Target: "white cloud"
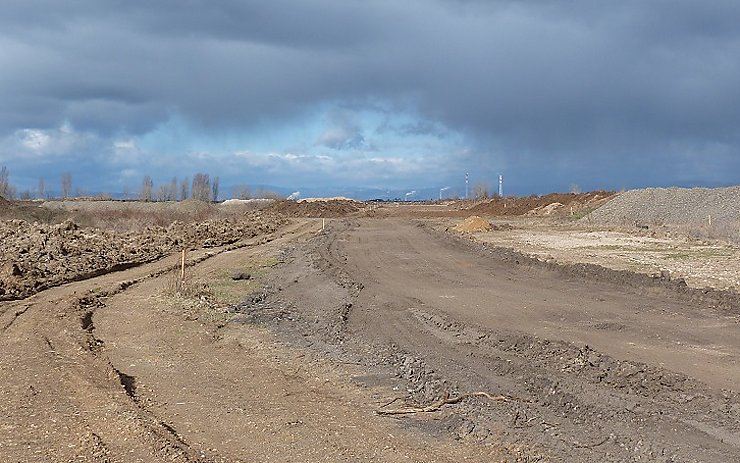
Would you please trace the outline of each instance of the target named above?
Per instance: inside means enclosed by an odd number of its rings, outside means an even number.
[[[67,121],[57,128],[48,129],[26,128],[16,130],[13,135],[6,138],[1,145],[6,148],[0,148],[0,158],[10,157],[11,155],[16,159],[32,159],[64,157],[90,151],[90,149],[101,144],[102,140],[95,134],[76,131]]]

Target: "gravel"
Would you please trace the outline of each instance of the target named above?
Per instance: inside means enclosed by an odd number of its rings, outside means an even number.
[[[709,226],[711,217],[711,226],[737,230],[740,225],[740,186],[723,188],[654,188],[631,190],[621,193],[581,220],[583,222],[611,225],[636,225],[642,228],[660,226]]]

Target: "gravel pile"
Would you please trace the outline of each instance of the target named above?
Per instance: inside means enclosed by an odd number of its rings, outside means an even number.
[[[689,226],[708,225],[711,217],[712,226],[733,226],[740,223],[740,186],[723,188],[654,188],[631,190],[620,194],[581,220],[582,222],[615,225],[662,226],[660,225]]]

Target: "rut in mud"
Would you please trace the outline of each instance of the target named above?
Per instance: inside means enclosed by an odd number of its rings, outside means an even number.
[[[336,221],[318,241],[285,254],[283,266],[267,294],[239,309],[242,322],[259,322],[274,327],[288,343],[318,349],[337,360],[363,365],[368,375],[356,381],[388,385],[420,403],[429,403],[447,393],[453,396],[481,391],[509,398],[495,403],[480,395],[443,408],[434,419],[414,415],[403,418],[408,426],[506,447],[521,461],[684,461],[725,462],[740,459],[740,398],[733,388],[739,381],[740,328],[734,299],[720,295],[725,304],[715,304],[663,284],[610,281],[603,272],[590,278],[587,268],[565,272],[533,260],[514,260],[509,253],[479,249],[406,222],[390,220]]]

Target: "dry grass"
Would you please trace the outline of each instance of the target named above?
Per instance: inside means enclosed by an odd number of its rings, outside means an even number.
[[[45,203],[15,203],[10,207],[3,207],[0,219],[17,219],[48,224],[57,224],[69,219],[83,227],[90,227],[120,233],[126,233],[156,226],[166,227],[175,222],[189,224],[218,219],[232,218],[236,219],[251,211],[261,208],[260,204],[243,204],[224,207],[200,201],[189,200],[180,202],[163,202],[157,203],[118,201],[52,201]]]
[[[81,210],[72,212],[72,220],[84,227],[91,227],[118,232],[126,232],[140,230],[146,227],[157,226],[166,227],[175,222],[190,223],[202,222],[207,220],[225,216],[214,207],[206,203],[199,207],[187,208],[141,208],[123,205],[119,208],[107,208],[99,210]]]
[[[186,271],[185,278],[181,278],[180,270],[174,270],[167,275],[165,280],[164,295],[190,299],[196,299],[207,300],[213,298],[213,292],[207,283],[196,281],[189,276]]]
[[[734,223],[728,222],[722,222],[718,223],[714,222],[711,225],[708,223],[697,225],[690,225],[682,227],[685,234],[689,237],[695,239],[703,239],[727,241],[733,243],[740,244],[740,220]]]

